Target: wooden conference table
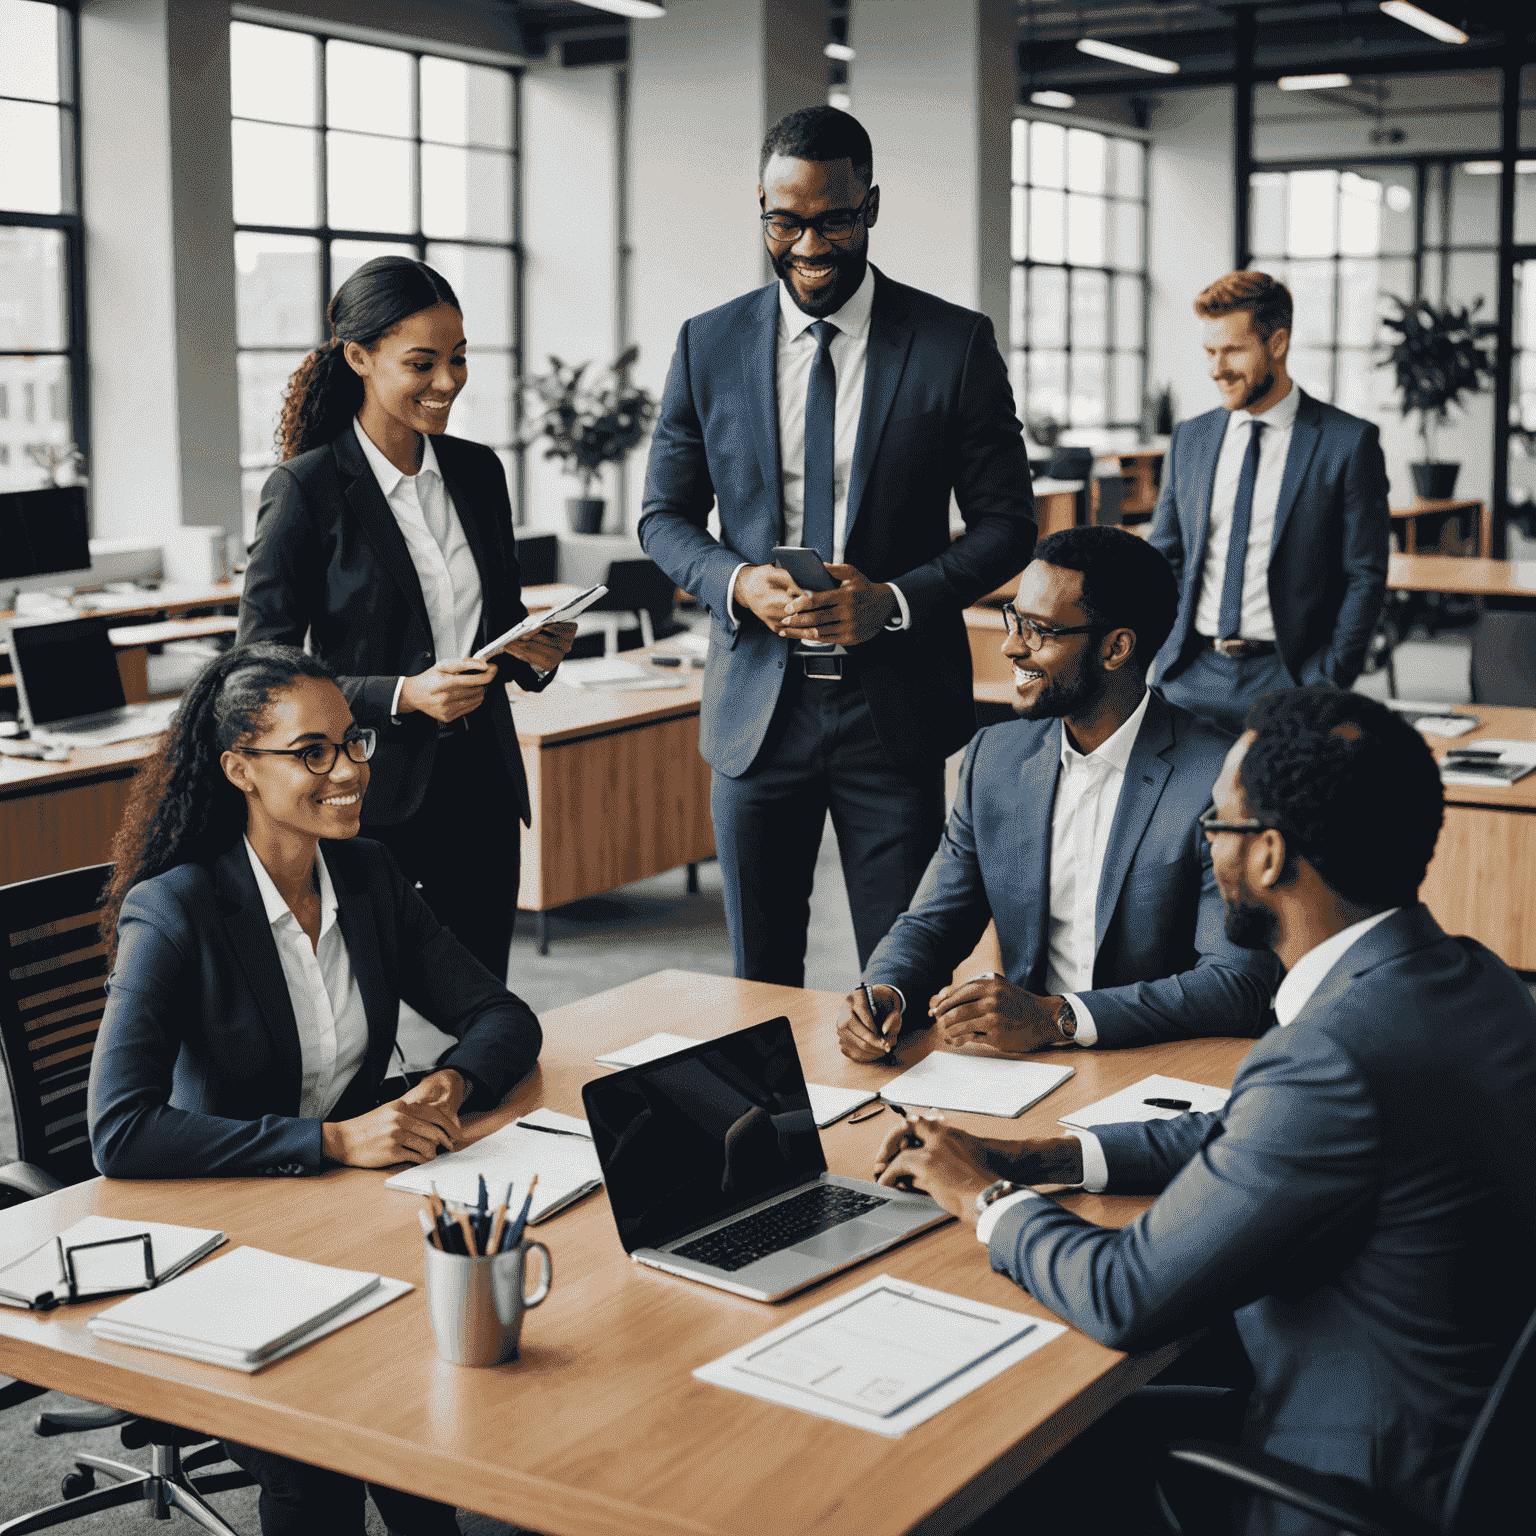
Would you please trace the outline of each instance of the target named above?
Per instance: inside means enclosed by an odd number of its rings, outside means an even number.
[[[418,1288],[399,1301],[253,1376],[94,1339],[83,1326],[99,1302],[34,1315],[0,1307],[0,1372],[398,1487],[557,1536],[888,1536],[953,1532],[980,1514],[1113,1403],[1165,1368],[1180,1346],[1123,1356],[1073,1330],[897,1441],[693,1381],[691,1371],[880,1272],[1040,1316],[1051,1315],[991,1269],[970,1228],[949,1223],[776,1307],[755,1303],[631,1264],[620,1249],[604,1194],[597,1193],[536,1229],[553,1253],[554,1286],[548,1302],[525,1320],[521,1361],[490,1369],[456,1368],[437,1359],[426,1314],[417,1197],[386,1190],[381,1171],[342,1170],[303,1180],[93,1181],[0,1214],[0,1255],[23,1251],[89,1212],[222,1228],[232,1248],[243,1244],[412,1281]],[[670,970],[546,1014],[542,1064],[479,1129],[490,1130],[540,1104],[581,1114],[580,1084],[601,1073],[592,1056],[660,1029],[710,1038],[787,1013],[811,1081],[877,1087],[894,1071],[842,1059],[831,1028],[838,996]],[[1057,1116],[1159,1070],[1225,1086],[1251,1041],[1210,1040],[1121,1052],[1076,1052],[1076,1076],[1016,1122],[953,1117],[992,1134],[1051,1134]],[[821,1133],[831,1169],[864,1177],[893,1118],[888,1113],[856,1127],[844,1121]],[[1077,1195],[1067,1203],[1095,1221],[1121,1225],[1147,1207],[1145,1198]],[[920,1041],[903,1049],[908,1064],[930,1048]]]
[[[1427,554],[1391,554],[1389,562],[1388,588],[1393,591],[1463,595],[1494,599],[1536,600],[1536,561],[1512,561]]]

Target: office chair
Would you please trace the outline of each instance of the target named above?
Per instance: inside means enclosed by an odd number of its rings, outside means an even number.
[[[1122,503],[1134,488],[1134,480],[1130,477],[1118,474],[1095,474],[1092,481],[1097,488],[1097,508],[1091,508],[1091,517],[1093,524],[1101,526],[1120,526],[1122,522]]]
[[[1536,1422],[1536,1319],[1534,1315],[1522,1332],[1484,1404],[1459,1455],[1440,1522],[1434,1526],[1398,1508],[1353,1479],[1321,1473],[1255,1450],[1195,1439],[1169,1446],[1168,1458],[1179,1465],[1226,1479],[1252,1492],[1277,1500],[1354,1536],[1483,1536],[1520,1527],[1528,1514],[1529,1477],[1527,1467],[1530,1426]],[[1157,1493],[1173,1529],[1179,1528],[1160,1486]]]
[[[610,590],[581,616],[579,627],[589,621],[592,630],[603,629],[605,636],[605,656],[613,656],[619,648],[618,637],[620,630],[632,630],[638,625],[643,646],[650,647],[659,638],[674,632],[677,627],[672,620],[676,588],[671,579],[649,558],[610,562],[603,582]]]
[[[0,1196],[31,1200],[95,1176],[87,1124],[89,1065],[106,1004],[106,957],[97,927],[103,893],[114,866],[105,863],[0,887],[0,1041],[17,1134],[18,1160],[0,1167]],[[106,1407],[42,1412],[33,1427],[42,1438],[119,1426],[125,1448],[152,1447],[151,1471],[92,1455],[81,1455],[61,1483],[64,1501],[5,1524],[5,1532],[38,1531],[102,1510],[145,1500],[152,1518],[167,1519],[173,1506],[207,1530],[237,1536],[199,1496],[254,1484],[245,1472],[217,1474],[193,1484],[189,1472],[227,1459],[222,1445],[201,1432],[184,1430]],[[50,1389],[13,1381],[0,1390],[0,1409],[18,1405]],[[116,1480],[116,1486],[93,1493],[98,1471]],[[182,1447],[203,1446],[182,1461]]]
[[[550,584],[558,581],[558,538],[554,533],[517,538],[516,553],[523,586]]]
[[[1536,705],[1536,613],[1499,610],[1484,611],[1474,633],[1471,654],[1471,694],[1473,703],[1525,706]]]

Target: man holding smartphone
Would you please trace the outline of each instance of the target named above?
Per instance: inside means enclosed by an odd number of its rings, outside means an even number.
[[[713,616],[699,742],[712,771],[712,810],[737,976],[800,986],[816,855],[829,810],[837,833],[861,966],[911,898],[943,830],[943,760],[968,742],[976,727],[964,607],[1027,564],[1036,538],[1028,465],[1006,371],[987,318],[889,280],[868,264],[869,233],[880,212],[868,136],[854,118],[827,106],[792,113],[769,131],[760,159],[759,212],[778,282],[685,323],[680,335],[651,449],[640,536],[648,554]],[[815,552],[808,577],[823,563],[831,584],[813,592],[774,562],[782,545]],[[967,533],[950,540],[950,495],[959,506]],[[720,538],[706,528],[717,507]]]

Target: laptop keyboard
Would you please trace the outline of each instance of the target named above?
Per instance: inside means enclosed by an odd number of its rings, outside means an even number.
[[[671,1251],[675,1256],[709,1264],[724,1271],[734,1271],[854,1219],[888,1201],[836,1185],[827,1184],[814,1187],[718,1231]]]

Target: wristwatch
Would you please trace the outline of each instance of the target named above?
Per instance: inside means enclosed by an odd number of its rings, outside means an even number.
[[[1000,1179],[989,1185],[976,1196],[974,1202],[974,1211],[978,1219],[997,1199],[1014,1191],[1015,1186],[1009,1181]]]
[[[1057,1026],[1063,1040],[1069,1042],[1074,1041],[1077,1030],[1077,1022],[1075,1013],[1069,1001],[1064,1000],[1057,1014],[1056,1021]]]

